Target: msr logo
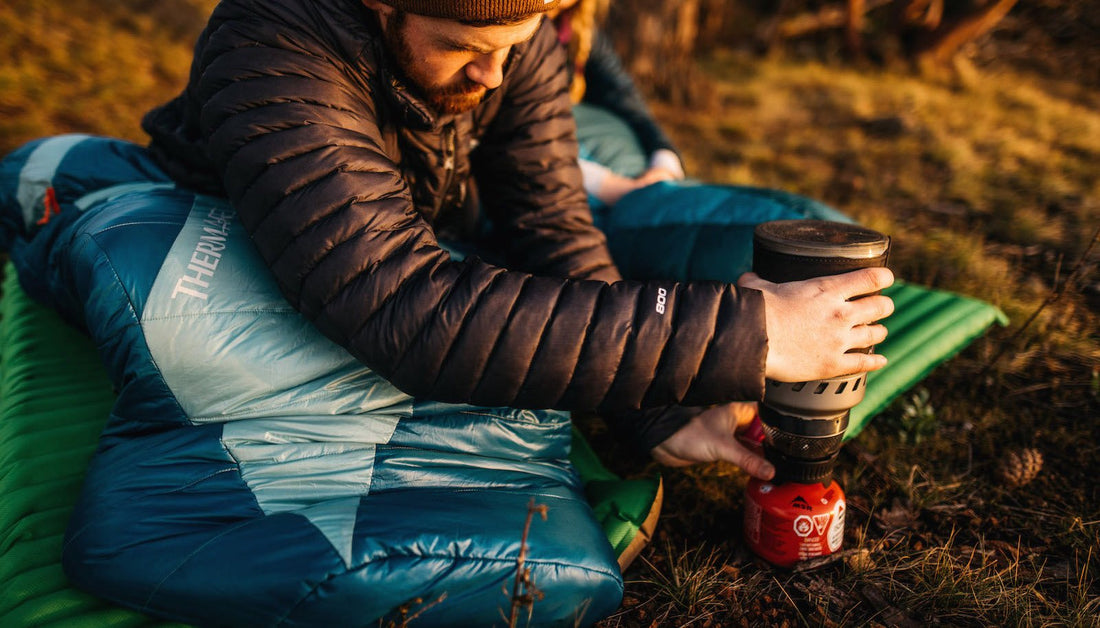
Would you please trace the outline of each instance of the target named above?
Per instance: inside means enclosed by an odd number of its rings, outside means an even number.
[[[666,310],[667,296],[667,291],[663,288],[659,288],[658,290],[656,306],[656,312],[660,314],[664,314]]]

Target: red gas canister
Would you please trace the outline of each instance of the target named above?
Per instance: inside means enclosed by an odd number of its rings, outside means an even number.
[[[787,568],[802,560],[828,555],[840,550],[843,540],[846,504],[843,491],[837,482],[827,479],[819,483],[803,483],[793,482],[777,483],[751,479],[747,485],[744,515],[744,537],[751,551],[775,565]]]

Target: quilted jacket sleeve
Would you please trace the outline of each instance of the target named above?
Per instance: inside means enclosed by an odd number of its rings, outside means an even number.
[[[718,283],[641,283],[559,278],[506,270],[474,260],[455,263],[438,245],[432,229],[415,210],[397,166],[386,155],[362,59],[347,58],[310,29],[246,16],[235,20],[223,2],[222,21],[209,27],[191,93],[201,104],[201,129],[209,156],[222,175],[226,191],[287,298],[325,334],[407,393],[436,400],[494,405],[604,411],[677,403],[711,403],[761,396],[765,343],[761,295]],[[555,238],[552,212],[525,229],[532,245]],[[547,254],[565,274],[585,274],[587,269],[569,268],[571,253],[562,241],[550,246]],[[520,161],[539,138],[530,138],[526,150],[520,142],[513,158]],[[505,194],[497,203],[520,202],[515,194]]]

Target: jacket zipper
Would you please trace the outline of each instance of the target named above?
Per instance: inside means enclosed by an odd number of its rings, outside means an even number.
[[[451,122],[443,128],[443,162],[444,176],[440,190],[439,203],[437,210],[437,215],[440,210],[450,194],[450,190],[455,169],[455,165],[457,136],[455,123]]]

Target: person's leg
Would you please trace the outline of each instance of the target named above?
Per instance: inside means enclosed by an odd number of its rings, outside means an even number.
[[[660,278],[680,280],[715,280],[732,283],[751,267],[753,230],[757,224],[772,220],[799,219],[824,219],[851,222],[850,218],[833,208],[809,198],[778,190],[745,186],[710,185],[694,183],[658,183],[628,194],[608,212],[603,226],[614,258],[626,277],[639,279]]]
[[[577,128],[577,137],[580,148],[580,157],[600,164],[623,176],[636,177],[646,170],[647,156],[628,125],[612,113],[598,106],[581,103],[573,106],[573,113]]]

